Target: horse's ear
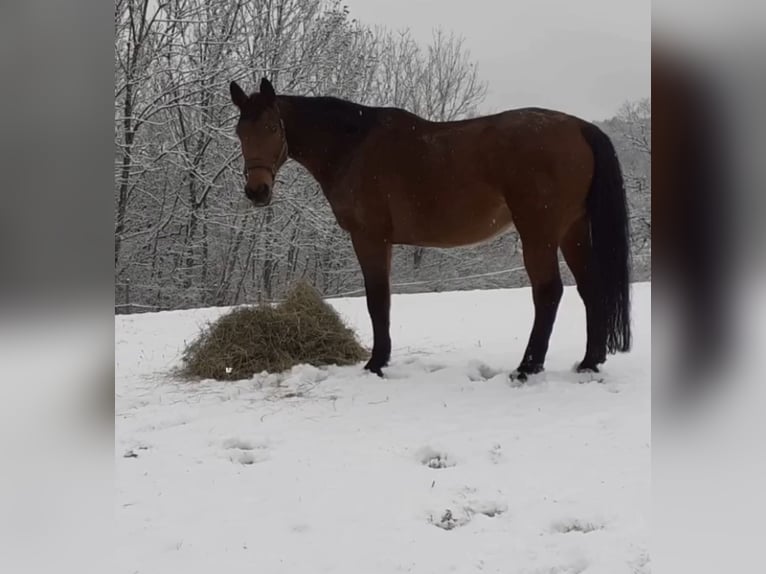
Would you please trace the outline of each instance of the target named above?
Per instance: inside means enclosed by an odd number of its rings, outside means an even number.
[[[272,103],[276,98],[276,94],[274,88],[271,83],[268,79],[264,77],[261,81],[259,90],[261,95],[265,96],[267,103]]]
[[[238,108],[242,109],[247,101],[248,97],[238,84],[234,80],[230,84],[230,92],[232,101]]]

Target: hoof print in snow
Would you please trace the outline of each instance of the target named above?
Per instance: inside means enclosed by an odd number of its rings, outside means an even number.
[[[503,459],[502,447],[499,443],[495,443],[492,447],[489,452],[489,457],[492,464],[499,464]]]
[[[442,454],[438,454],[432,457],[431,457],[424,461],[424,464],[430,468],[435,469],[442,469],[455,466],[455,463],[448,458],[447,455]]]
[[[246,451],[241,453],[236,457],[238,462],[244,465],[250,465],[256,463],[258,461],[252,452]]]
[[[578,377],[576,382],[579,384],[588,384],[592,383],[601,384],[605,384],[605,379],[604,377],[594,373],[578,373],[577,375]]]
[[[431,521],[435,526],[444,530],[451,530],[462,525],[466,524],[469,520],[468,516],[464,516],[458,517],[454,516],[451,510],[447,509],[438,521],[434,520],[431,516]]]
[[[142,450],[147,450],[151,447],[145,444],[140,444],[134,448],[129,449],[124,452],[123,457],[126,458],[138,458],[139,454],[138,455],[137,451]]]
[[[229,453],[229,458],[232,462],[236,462],[245,465],[250,465],[261,462],[267,459],[268,457],[265,451],[267,445],[263,444],[259,444],[249,441],[237,438],[233,438],[224,441],[223,445],[228,451],[234,451]]]
[[[476,382],[487,381],[502,373],[502,371],[491,367],[483,363],[474,363],[471,364],[467,374],[469,381]]]
[[[507,507],[505,504],[493,502],[477,502],[470,505],[466,510],[471,514],[480,514],[492,518],[496,517],[507,511]]]
[[[650,559],[649,555],[647,551],[641,551],[640,555],[629,562],[629,566],[630,565],[634,574],[650,574],[651,568]]]
[[[223,447],[227,449],[248,450],[253,450],[256,448],[265,448],[261,445],[257,445],[250,441],[238,438],[230,438],[223,442]]]
[[[255,451],[239,451],[239,452],[231,454],[229,458],[233,462],[248,466],[266,461],[269,457],[264,453],[259,453]]]
[[[564,520],[554,523],[552,528],[554,532],[562,533],[564,534],[576,532],[585,534],[604,529],[605,525],[601,523],[589,521],[583,521],[575,519]]]
[[[579,559],[572,562],[554,566],[541,568],[531,571],[531,574],[582,574],[588,570],[589,562],[584,559]]]
[[[440,371],[446,369],[446,365],[439,363],[433,363],[429,361],[427,356],[412,356],[402,361],[402,365],[416,368],[412,370],[421,370],[427,373],[431,373]]]
[[[447,530],[451,530],[469,523],[474,515],[480,514],[492,518],[496,517],[505,512],[507,508],[504,504],[500,504],[492,502],[477,502],[463,507],[458,514],[453,513],[451,509],[446,510],[437,522],[432,515],[429,522],[442,529]]]
[[[442,469],[455,466],[456,464],[454,460],[445,453],[436,451],[429,448],[425,448],[420,451],[419,456],[420,462],[425,466],[432,469]]]

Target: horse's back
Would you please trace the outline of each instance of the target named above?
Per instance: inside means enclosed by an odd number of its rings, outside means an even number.
[[[574,218],[584,205],[593,159],[581,133],[583,121],[571,115],[542,108],[521,108],[491,115],[451,122],[431,122],[402,110],[386,109],[379,111],[378,124],[359,148],[350,168],[349,186],[360,189],[364,197],[357,195],[356,211],[384,226],[395,243],[447,247],[477,243],[491,238],[522,218],[540,220],[540,210],[548,210],[545,220],[558,228],[560,220]]]

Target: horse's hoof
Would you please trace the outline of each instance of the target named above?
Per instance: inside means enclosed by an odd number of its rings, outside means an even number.
[[[576,373],[599,373],[600,371],[597,365],[583,361],[576,368]]]
[[[543,365],[539,364],[534,365],[522,365],[511,373],[510,377],[512,381],[526,382],[529,375],[536,374],[540,373],[544,371]]]
[[[365,365],[364,369],[368,371],[377,375],[378,377],[383,378],[382,366],[375,365],[370,362],[369,362]]]

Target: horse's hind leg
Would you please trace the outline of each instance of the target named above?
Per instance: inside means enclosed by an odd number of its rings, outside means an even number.
[[[597,365],[606,361],[606,332],[602,314],[601,297],[598,290],[597,271],[592,253],[588,218],[584,215],[574,223],[565,234],[561,244],[561,249],[567,264],[575,278],[578,290],[586,309],[587,339],[585,357],[579,365],[577,370],[581,372],[598,372]]]
[[[563,292],[563,287],[560,275],[557,253],[557,245],[551,242],[535,240],[525,242],[522,235],[522,241],[525,266],[531,283],[535,310],[535,317],[528,343],[522,361],[513,376],[521,380],[526,380],[527,375],[542,371],[556,314]]]

